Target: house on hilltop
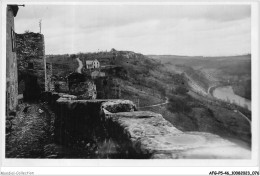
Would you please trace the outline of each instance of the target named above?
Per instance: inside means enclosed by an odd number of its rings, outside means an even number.
[[[100,68],[100,62],[96,59],[94,60],[87,60],[86,63],[86,69],[91,69]]]

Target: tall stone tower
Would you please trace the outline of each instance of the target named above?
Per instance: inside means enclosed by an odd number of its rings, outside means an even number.
[[[22,81],[25,83],[25,88],[23,92],[24,100],[37,100],[39,97],[41,92],[45,90],[45,51],[44,36],[39,33],[27,32],[23,34],[16,34],[17,53],[18,75],[18,83]],[[20,88],[20,84],[19,84],[19,88]]]

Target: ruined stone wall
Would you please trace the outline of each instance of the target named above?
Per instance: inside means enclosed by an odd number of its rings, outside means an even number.
[[[45,102],[46,100],[50,106],[56,114],[55,119],[54,127],[55,135],[55,141],[62,144],[67,145],[76,140],[82,139],[88,139],[92,137],[94,132],[100,128],[100,119],[99,117],[101,104],[107,100],[75,100],[76,96],[65,94],[63,93],[47,92],[43,94]]]
[[[73,84],[70,89],[70,93],[73,95],[77,95],[79,99],[96,99],[97,95],[96,87],[95,83],[91,80],[86,80],[88,81],[77,83],[79,84]]]
[[[54,84],[55,90],[53,91],[63,93],[68,93],[69,91],[69,87],[67,82],[65,81],[54,81]]]
[[[121,88],[116,80],[117,79],[115,79],[111,77],[99,77],[95,79],[94,78],[95,85],[96,83],[97,93],[97,98],[100,99],[117,99],[121,97]]]
[[[96,85],[92,79],[83,74],[74,72],[75,73],[70,74],[68,77],[69,90],[70,94],[75,95],[80,99],[96,99],[97,96]]]
[[[14,22],[14,15],[12,10],[10,6],[7,6],[6,31],[6,108],[7,112],[15,110],[18,102],[17,100],[18,92],[18,83],[17,64],[17,57],[15,51],[15,41]]]
[[[201,132],[182,132],[176,128],[159,114],[148,111],[137,111],[136,107],[130,100],[75,100],[71,100],[63,94],[49,93],[49,101],[54,110],[56,115],[55,124],[55,138],[57,142],[67,145],[69,145],[77,139],[77,141],[83,141],[87,138],[90,138],[97,135],[105,135],[117,142],[117,143],[123,152],[127,153],[127,158],[138,158],[143,159],[147,158],[160,159],[186,159],[201,159],[205,158],[212,159],[220,158],[225,159],[234,159],[250,158],[251,152],[231,142],[213,134]],[[98,130],[99,128],[103,128],[103,130]],[[104,134],[99,134],[103,132]]]
[[[42,34],[38,33],[28,32],[29,33],[20,34],[16,34],[17,55],[18,69],[19,75],[21,78],[23,74],[24,75],[29,74],[37,77],[40,88],[43,90],[45,89],[45,83],[44,62],[45,53],[44,44],[44,37]]]
[[[45,75],[46,73],[45,77],[46,75],[45,82],[46,80],[45,85],[45,91],[53,91],[55,90],[53,78],[53,72],[52,63],[45,63],[46,65],[45,64],[46,70],[46,71]]]
[[[24,100],[36,100],[38,99],[41,92],[45,90],[45,79],[44,60],[45,56],[44,41],[44,37],[42,34],[30,32],[26,32],[28,33],[20,34],[16,34],[16,46],[18,69],[18,86],[20,86],[20,82],[23,80],[25,83],[25,89],[23,93]]]

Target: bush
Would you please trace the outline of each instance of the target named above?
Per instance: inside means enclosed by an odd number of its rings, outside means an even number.
[[[24,33],[30,33],[30,31],[29,30],[25,30]]]
[[[181,113],[187,113],[191,111],[193,109],[188,105],[188,101],[187,99],[182,97],[178,97],[174,96],[175,97],[171,97],[169,100],[169,103],[167,107],[169,111],[173,112],[174,113],[178,112],[177,113],[183,112]]]
[[[190,91],[185,87],[183,86],[177,86],[179,87],[175,88],[175,93],[177,94],[184,95],[188,92]]]

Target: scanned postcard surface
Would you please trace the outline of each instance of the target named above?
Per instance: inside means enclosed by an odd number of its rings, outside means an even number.
[[[143,163],[157,161],[161,167],[164,160],[169,162],[172,167],[176,162],[179,167],[198,159],[203,163],[212,162],[225,166],[225,161],[234,162],[255,160],[254,150],[259,145],[258,141],[253,142],[252,134],[259,124],[252,101],[255,97],[251,85],[257,77],[252,76],[255,62],[252,47],[252,7],[251,3],[237,4],[208,4],[149,3],[143,4],[97,3],[23,3],[3,3],[4,16],[2,39],[6,44],[3,48],[6,68],[4,87],[5,91],[4,115],[4,158],[6,162],[10,161],[19,162],[25,159],[49,165],[71,161],[72,165],[82,164],[111,161],[110,166],[115,166],[119,163],[137,163],[140,167]]]

